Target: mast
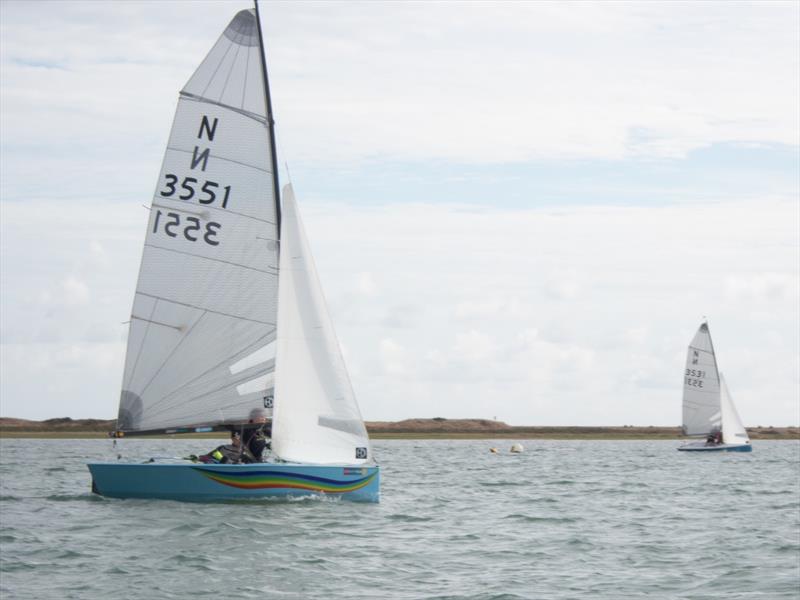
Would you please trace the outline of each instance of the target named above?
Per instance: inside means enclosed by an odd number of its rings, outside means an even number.
[[[259,43],[262,59],[262,71],[265,90],[266,114],[269,131],[269,135],[273,176],[273,191],[275,204],[276,224],[276,230],[277,239],[280,240],[281,220],[280,193],[278,174],[278,167],[276,151],[276,145],[271,98],[267,71],[265,51],[263,38],[258,4],[258,0],[254,0],[256,21],[257,22]]]
[[[708,336],[712,357],[714,361],[714,366],[717,373],[717,379],[720,390],[719,392],[721,398],[721,376],[718,365],[715,351],[712,338],[711,339],[710,330],[708,326],[708,322],[706,317],[704,317],[704,323]]]

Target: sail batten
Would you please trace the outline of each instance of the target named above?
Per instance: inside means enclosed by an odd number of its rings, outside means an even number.
[[[257,121],[263,125],[267,125],[268,123],[267,118],[263,115],[244,110],[243,108],[233,106],[219,102],[183,91],[180,92],[180,97],[190,101],[209,104],[225,108]]]

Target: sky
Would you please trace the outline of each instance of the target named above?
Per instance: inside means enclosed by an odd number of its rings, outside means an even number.
[[[363,416],[369,421],[414,418],[495,418],[514,425],[679,425],[686,346],[707,317],[720,365],[742,419],[749,426],[800,425],[800,2],[572,2],[264,2],[261,8],[283,183],[291,176],[331,313]],[[243,2],[49,2],[0,1],[0,416],[23,418],[112,418],[116,415],[130,312],[147,219],[146,205],[154,190],[179,91]]]

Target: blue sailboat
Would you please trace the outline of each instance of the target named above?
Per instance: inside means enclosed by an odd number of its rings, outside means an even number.
[[[706,452],[751,452],[752,448],[748,435],[736,410],[724,379],[718,368],[716,357],[707,322],[703,322],[689,345],[684,376],[683,407],[683,434],[689,436],[701,436],[704,440],[689,442],[679,447],[679,451]]]
[[[280,193],[271,102],[257,4],[254,9],[238,12],[180,93],[173,125],[153,199],[131,317],[115,438],[149,434],[237,431],[246,434],[271,423],[272,452],[267,461],[249,464],[207,464],[178,459],[89,464],[93,492],[110,497],[207,501],[319,495],[377,503],[380,492],[380,475],[327,308],[291,184]]]

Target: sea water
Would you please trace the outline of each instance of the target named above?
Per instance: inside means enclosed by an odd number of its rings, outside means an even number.
[[[508,453],[512,440],[444,441],[378,441],[373,444],[382,467],[382,496],[380,504],[357,504],[328,499],[206,504],[153,500],[108,499],[91,494],[87,461],[112,460],[119,451],[129,460],[204,452],[216,445],[214,440],[126,440],[115,450],[107,440],[0,440],[0,596],[4,598],[137,598],[312,598],[615,599],[784,599],[800,597],[800,443],[793,441],[755,441],[753,453],[677,453],[678,441],[525,441],[523,454]]]

